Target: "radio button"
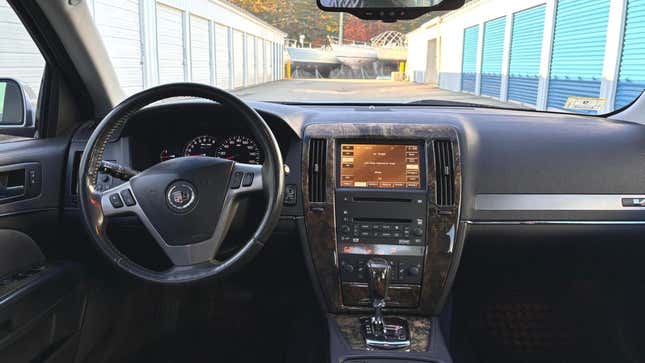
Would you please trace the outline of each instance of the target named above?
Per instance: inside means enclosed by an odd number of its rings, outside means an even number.
[[[371,235],[372,234],[368,231],[362,231],[364,232],[360,232],[360,237],[370,237]]]
[[[392,228],[392,226],[390,225],[382,225],[381,228],[382,230],[387,231],[391,230]]]
[[[392,233],[388,232],[382,232],[381,235],[381,237],[386,238],[390,238],[394,235]]]
[[[365,224],[363,224],[358,227],[362,230],[369,230],[371,229],[371,225]]]

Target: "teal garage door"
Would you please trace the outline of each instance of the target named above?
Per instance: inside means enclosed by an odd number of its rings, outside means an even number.
[[[513,17],[513,28],[511,42],[509,73],[508,98],[511,100],[531,105],[536,105],[541,59],[541,54],[545,14],[545,5],[515,13]]]
[[[462,67],[462,91],[471,92],[475,92],[477,72],[477,53],[479,34],[479,26],[474,26],[464,30],[463,56]]]
[[[504,45],[506,18],[504,17],[498,19],[486,22],[484,25],[483,50],[482,59],[481,93],[485,95],[496,97],[500,97],[501,79],[502,65]]]
[[[548,107],[562,109],[568,97],[599,97],[604,59],[610,0],[559,0],[557,10],[549,86]]]
[[[627,6],[626,22],[625,26],[623,46],[619,77],[616,94],[615,109],[621,108],[629,104],[638,97],[645,88],[645,0],[629,0]]]

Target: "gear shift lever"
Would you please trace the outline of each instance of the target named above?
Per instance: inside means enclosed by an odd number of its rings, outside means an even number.
[[[385,334],[385,326],[382,314],[382,309],[386,306],[385,299],[386,299],[389,286],[390,276],[390,266],[386,259],[380,258],[374,258],[376,259],[371,259],[367,262],[368,276],[368,287],[370,300],[375,311],[372,319],[373,333],[378,336]]]
[[[360,319],[362,332],[368,346],[372,348],[383,349],[395,349],[406,348],[410,346],[410,338],[408,324],[406,320],[398,318],[383,318],[382,310],[386,305],[385,301],[389,287],[391,267],[387,260],[383,258],[374,258],[367,261],[368,279],[368,288],[370,300],[374,309],[374,316]]]

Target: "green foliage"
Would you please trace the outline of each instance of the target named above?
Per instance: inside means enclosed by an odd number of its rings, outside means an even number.
[[[320,45],[324,43],[327,36],[338,36],[339,14],[324,12],[317,8],[316,0],[228,0],[232,3],[252,13],[263,20],[287,33],[289,38],[297,39],[301,34],[305,34],[305,41],[311,42],[315,45]],[[432,15],[427,15],[412,21],[401,21],[391,24],[364,21],[345,13],[345,39],[360,41],[366,41],[383,31],[394,30],[406,33],[416,28],[430,19]]]

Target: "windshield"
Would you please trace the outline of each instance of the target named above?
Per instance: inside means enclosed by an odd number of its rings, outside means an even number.
[[[229,90],[247,100],[298,102],[424,103],[442,105],[471,104],[589,114],[603,114],[624,107],[637,98],[645,86],[645,0],[561,0],[469,1],[460,9],[448,12],[433,12],[414,20],[391,23],[363,21],[349,14],[320,11],[315,0],[195,0],[187,2],[165,0],[151,1],[124,0],[120,1],[93,0],[89,2],[91,12],[126,95],[163,83],[185,81],[205,83]]]

